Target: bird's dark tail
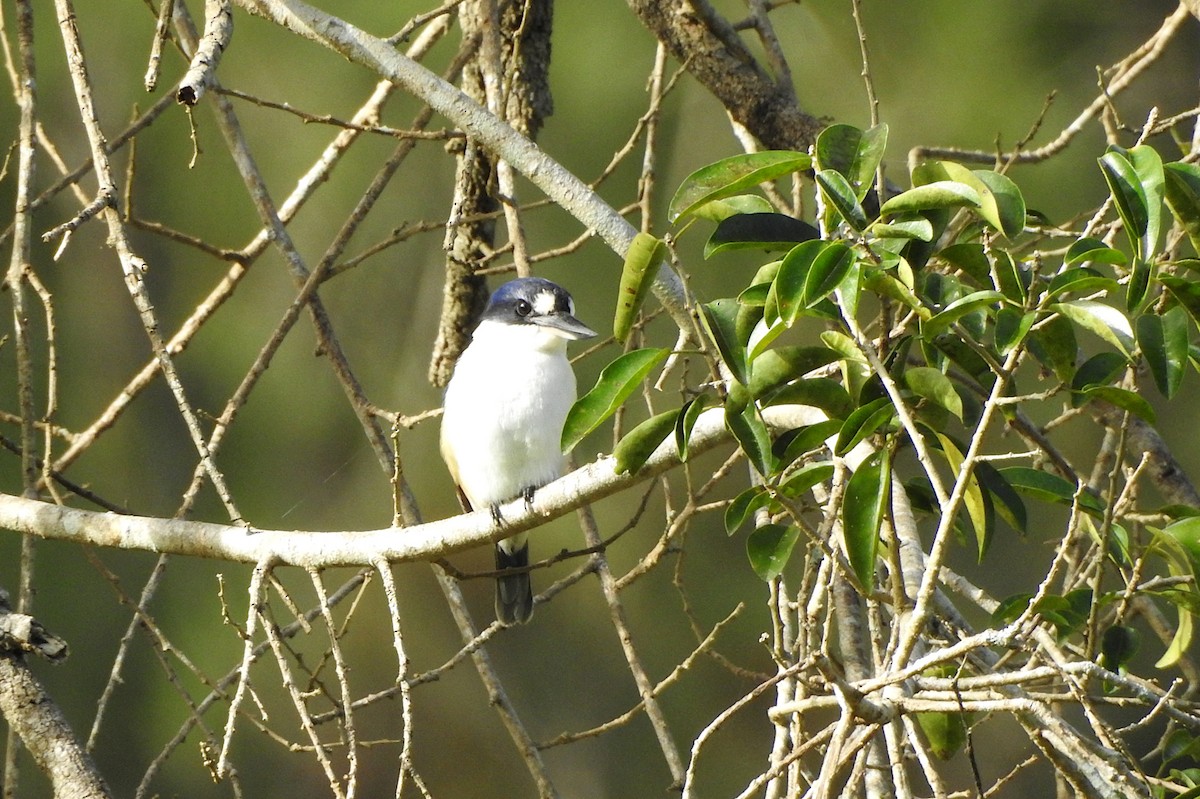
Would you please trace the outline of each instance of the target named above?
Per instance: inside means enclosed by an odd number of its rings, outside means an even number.
[[[495,603],[495,610],[498,621],[506,626],[529,621],[533,610],[533,599],[529,572],[523,572],[518,574],[508,575],[498,577]],[[495,560],[497,570],[529,566],[529,553],[528,544],[526,543],[510,551],[500,544],[495,547]]]

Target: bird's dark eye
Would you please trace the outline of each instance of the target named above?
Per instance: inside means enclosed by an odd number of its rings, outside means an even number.
[[[516,302],[515,309],[518,316],[523,318],[528,316],[532,311],[532,306],[528,301],[521,299]]]

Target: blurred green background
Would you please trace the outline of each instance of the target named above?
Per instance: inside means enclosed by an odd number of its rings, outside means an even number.
[[[903,183],[907,150],[916,145],[1005,148],[1028,133],[1051,92],[1056,97],[1033,144],[1049,141],[1097,95],[1097,72],[1146,41],[1176,4],[1146,0],[867,2],[864,11],[880,115],[890,125],[888,176]],[[390,487],[304,320],[296,327],[231,430],[218,459],[243,514],[257,527],[291,529],[368,529],[391,523]],[[341,342],[369,398],[381,407],[411,415],[440,404],[425,376],[441,304],[443,232],[432,231],[385,250],[326,284],[321,292]],[[551,79],[556,107],[538,142],[586,181],[603,170],[645,109],[655,42],[623,4],[558,3]],[[488,649],[518,711],[537,740],[604,721],[634,705],[638,698],[593,579],[540,609],[532,625],[500,635]],[[55,299],[59,423],[74,431],[88,426],[151,355],[100,222],[79,229],[60,261],[51,261],[55,244],[34,243],[35,268]],[[98,556],[136,598],[154,557],[44,543],[37,545],[35,614],[71,643],[73,657],[58,669],[34,664],[78,731],[85,737],[130,613],[87,558]],[[173,107],[138,138],[132,212],[228,249],[244,247],[260,225],[205,102],[193,114],[199,155],[194,169],[188,115]],[[416,691],[416,763],[436,796],[533,795],[474,671],[466,664]],[[67,474],[139,514],[170,516],[191,476],[196,457],[169,392],[159,380]],[[376,78],[346,60],[238,10],[235,36],[218,72],[223,85],[313,113],[348,119],[372,90]],[[191,401],[217,415],[296,293],[281,256],[270,249],[178,361]],[[791,63],[802,106],[819,117],[865,126],[869,120],[854,22],[845,0],[811,0],[771,15]],[[141,2],[79,2],[77,12],[102,121],[111,139],[133,115],[173,89],[186,64],[170,51],[155,94],[142,90],[154,14]],[[150,611],[176,647],[214,679],[236,666],[242,643],[221,617],[218,574],[233,618],[245,623],[248,566],[174,558]],[[117,795],[132,795],[146,767],[188,715],[143,635],[131,652],[99,739],[96,758]],[[707,629],[744,601],[746,608],[718,646],[738,664],[764,672],[773,669],[757,638],[765,623],[766,592],[746,565],[740,538],[728,539],[716,515],[694,525],[681,570],[696,617]],[[615,733],[545,753],[549,771],[565,795],[584,798],[652,795],[670,782],[649,726],[642,717]],[[717,103],[686,77],[665,104],[658,162],[657,229],[674,186],[693,169],[740,150]],[[405,224],[447,217],[454,165],[441,142],[422,142],[347,250],[354,256]],[[1095,162],[1105,142],[1094,121],[1052,162],[1012,171],[1031,206],[1058,223],[1097,205],[1106,192]],[[252,153],[279,203],[337,131],[234,99]],[[367,135],[289,226],[302,255],[313,268],[394,142]],[[667,563],[625,593],[633,632],[653,678],[662,679],[694,646]],[[173,332],[228,265],[150,233],[136,233],[135,244],[150,265],[148,284],[165,332]],[[72,167],[88,158],[56,22],[48,3],[35,7],[38,111],[47,133]],[[1122,122],[1136,130],[1154,106],[1166,117],[1197,105],[1200,26],[1192,19],[1156,65],[1114,102]],[[310,756],[289,753],[243,722],[233,753],[248,796],[327,796],[328,788]],[[427,565],[397,566],[403,619],[415,670],[434,668],[457,651],[458,637]],[[681,746],[751,686],[703,657],[663,699]],[[621,259],[595,241],[539,271],[574,292],[579,317],[601,330],[611,317]],[[387,688],[397,671],[379,581],[369,586],[346,645],[356,693]],[[762,767],[772,734],[760,711],[740,714],[715,743],[723,751],[700,768],[712,796],[737,793]],[[399,437],[407,474],[427,520],[457,512],[449,479],[436,455],[437,421],[428,421]],[[1044,567],[1029,549],[1042,540],[999,540],[984,571],[964,552],[961,567],[999,595]],[[193,733],[152,786],[151,796],[231,796],[206,777]],[[433,3],[347,0],[320,5],[373,33],[387,36]],[[683,244],[694,290],[704,298],[723,296],[743,285],[750,257],[702,263],[695,235]],[[618,573],[635,564],[660,535],[664,503],[656,495],[642,523],[609,552]],[[526,219],[532,250],[562,245],[582,232],[565,213],[547,208]],[[365,753],[360,796],[393,794],[396,747],[380,746]],[[360,713],[360,738],[398,738],[400,705],[392,700]],[[599,191],[618,208],[634,198],[640,155],[623,164]],[[640,494],[628,491],[596,508],[603,531],[612,531],[631,519]],[[543,555],[581,542],[569,517],[536,534],[535,546]],[[34,214],[36,235],[73,216],[80,206],[65,193]],[[16,412],[14,347],[0,345],[0,409]],[[17,587],[19,540],[0,532],[0,587]],[[491,583],[480,579],[464,586],[479,622],[491,619]],[[382,122],[404,128],[421,106],[398,92]],[[1185,398],[1161,417],[1174,430],[1196,422],[1196,406]],[[264,696],[274,724],[291,731],[294,712],[283,697]],[[0,490],[20,492],[17,457],[1,453]],[[306,575],[280,572],[303,608],[315,601]],[[16,141],[17,115],[12,101],[0,104],[0,141]],[[578,365],[580,387],[590,386],[615,347]],[[223,522],[228,516],[208,489],[193,517]],[[49,796],[45,782],[27,762],[20,796]],[[611,437],[597,432],[576,451],[579,462],[611,448]],[[489,569],[490,553],[479,550],[453,559],[463,570]],[[425,62],[437,72],[458,45],[453,34]],[[1200,473],[1200,454],[1185,442],[1176,450],[1191,474]],[[57,178],[52,163],[40,157],[36,183],[43,189]],[[316,635],[293,644],[313,662],[323,642]],[[13,207],[12,167],[0,186],[0,207]],[[269,657],[254,672],[265,686],[279,680]],[[745,14],[742,2],[713,3],[731,19]],[[716,455],[692,466],[701,481],[721,460]],[[674,341],[665,322],[650,327],[662,347]],[[205,719],[219,733],[225,710],[220,703]],[[197,698],[208,690],[185,674],[180,681]],[[1019,737],[995,743],[1018,752],[1029,744]],[[44,371],[35,389],[39,409],[46,404]],[[327,573],[331,588],[353,572]],[[45,332],[35,305],[34,335]],[[129,150],[113,158],[123,171]]]

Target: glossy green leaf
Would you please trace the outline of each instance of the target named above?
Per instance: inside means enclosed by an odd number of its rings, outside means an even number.
[[[720,223],[724,220],[736,215],[744,215],[773,212],[773,207],[767,199],[759,195],[753,194],[740,194],[707,202],[692,211],[692,216]]]
[[[1036,318],[1035,313],[1024,313],[1017,308],[1005,307],[998,310],[994,332],[995,345],[1001,355],[1006,355],[1020,344],[1028,334]]]
[[[762,477],[770,475],[774,469],[774,458],[771,448],[771,440],[767,430],[753,403],[750,403],[736,412],[728,408],[725,415],[726,426],[732,433],[750,462]]]
[[[1141,184],[1141,179],[1125,154],[1117,150],[1111,150],[1099,158],[1099,164],[1117,209],[1135,252],[1141,252],[1143,237],[1147,234],[1150,221],[1147,195]]]
[[[1124,372],[1129,364],[1120,354],[1106,350],[1089,358],[1076,370],[1071,382],[1072,391],[1078,392],[1090,387],[1102,385],[1109,385],[1115,382]]]
[[[807,306],[805,302],[805,285],[814,262],[827,245],[825,241],[816,240],[802,243],[790,250],[784,258],[776,275],[773,287],[774,296],[780,318],[790,325]]]
[[[766,350],[753,362],[748,387],[752,396],[758,398],[788,382],[839,359],[839,354],[823,346],[803,346],[796,345]]]
[[[931,242],[934,237],[933,227],[929,220],[922,217],[916,217],[908,219],[896,219],[889,223],[877,222],[872,224],[868,232],[881,239],[894,238],[919,240],[925,242]]]
[[[963,502],[975,534],[978,558],[981,562],[989,547],[995,525],[991,504],[987,500],[973,472],[967,476],[967,488],[963,496]],[[945,434],[934,432],[941,450],[952,473],[957,477],[961,474],[964,457],[957,443]]]
[[[927,338],[934,338],[946,332],[950,326],[967,315],[981,309],[989,307],[997,303],[1003,303],[1006,298],[1002,293],[992,290],[984,290],[971,293],[952,302],[944,309],[922,323],[921,328],[922,335]]]
[[[740,339],[738,327],[738,314],[742,307],[735,299],[721,299],[700,305],[700,320],[710,339],[716,347],[723,361],[736,380],[744,385],[749,381],[749,369],[746,351],[746,342]]]
[[[1164,169],[1161,158],[1153,147],[1142,144],[1129,149],[1126,154],[1137,176],[1142,193],[1146,201],[1147,224],[1137,248],[1141,258],[1145,262],[1150,263],[1158,253],[1161,236],[1162,216],[1165,187]]]
[[[1136,325],[1138,345],[1149,368],[1159,392],[1169,399],[1176,395],[1187,369],[1189,350],[1189,336],[1187,314],[1184,308],[1176,306],[1162,313],[1146,313],[1138,318]]]
[[[1016,184],[1006,176],[990,170],[977,170],[972,173],[987,188],[987,193],[982,196],[981,215],[995,228],[1011,239],[1023,232],[1026,219],[1026,205],[1022,194]]]
[[[1101,400],[1129,412],[1151,424],[1156,423],[1156,414],[1153,408],[1146,399],[1136,392],[1115,386],[1101,385],[1093,385],[1085,388],[1078,392],[1086,400]]]
[[[786,565],[799,538],[798,528],[777,524],[768,524],[757,528],[748,536],[746,545],[748,558],[753,569],[760,579],[767,581],[773,580],[781,574]]]
[[[842,242],[829,242],[813,261],[806,277],[803,292],[803,301],[805,308],[810,308],[833,292],[842,282],[850,271],[855,261],[854,251]]]
[[[836,435],[841,425],[840,420],[830,419],[825,421],[799,428],[779,437],[773,446],[774,451],[781,466],[789,465],[804,454],[825,446],[827,441]]]
[[[977,242],[960,242],[949,246],[938,252],[938,257],[956,269],[969,276],[980,287],[994,287],[991,274],[992,268],[983,245]]]
[[[1088,262],[1101,263],[1122,266],[1128,263],[1128,257],[1120,251],[1110,247],[1100,240],[1088,237],[1083,237],[1072,243],[1068,248],[1064,261],[1064,266],[1074,266]]]
[[[713,404],[711,395],[701,394],[685,403],[680,410],[675,427],[676,442],[681,461],[687,461],[689,456],[689,444],[693,428],[700,414]]]
[[[996,286],[1005,297],[1015,304],[1024,305],[1027,297],[1032,278],[1031,271],[1013,259],[1008,250],[997,250],[993,253],[992,260]]]
[[[860,407],[849,415],[840,429],[835,447],[835,455],[844,456],[860,442],[891,420],[896,413],[889,397],[884,396]]]
[[[763,398],[762,402],[767,405],[780,405],[787,404],[806,405],[819,408],[833,419],[844,419],[853,411],[853,404],[848,393],[841,383],[831,378],[805,378],[791,383]]]
[[[840,173],[832,169],[822,169],[815,174],[815,181],[827,204],[836,210],[851,228],[860,232],[866,228],[868,220],[854,189],[846,178]]]
[[[728,535],[733,535],[750,518],[759,510],[769,504],[772,499],[766,488],[760,485],[755,485],[741,492],[726,507],[724,515],[724,524]]]
[[[1164,179],[1165,198],[1169,208],[1189,237],[1195,250],[1200,253],[1200,166],[1181,162],[1166,164],[1164,168]]]
[[[903,379],[908,388],[918,395],[933,402],[948,411],[961,421],[963,417],[963,409],[962,400],[949,378],[938,369],[930,367],[913,367],[903,370]]]
[[[791,473],[778,489],[780,493],[790,498],[797,498],[817,485],[831,480],[834,474],[834,466],[827,462],[808,463]]]
[[[640,231],[634,238],[627,251],[622,272],[613,329],[615,338],[620,342],[625,342],[638,312],[650,290],[659,265],[666,256],[667,250],[664,241]]]
[[[722,252],[740,249],[751,249],[767,251],[787,251],[800,242],[819,239],[819,231],[808,223],[783,214],[767,212],[741,214],[728,217],[720,222],[705,245],[704,254],[705,259]]]
[[[1192,612],[1182,607],[1177,607],[1178,619],[1175,633],[1168,648],[1155,664],[1157,669],[1165,669],[1174,667],[1190,649],[1194,631],[1194,621]]]
[[[1051,281],[1045,293],[1046,299],[1053,299],[1069,293],[1081,295],[1088,295],[1100,292],[1115,292],[1120,284],[1114,279],[1103,275],[1091,268],[1080,266],[1065,271],[1055,276]]]
[[[997,501],[992,505],[1005,521],[1016,531],[1023,534],[1027,529],[1027,511],[1019,494],[996,468],[986,461],[976,462],[974,473],[985,490]]]
[[[1013,466],[998,470],[1005,480],[1018,491],[1038,499],[1072,506],[1076,495],[1076,486],[1062,477],[1045,471],[1028,467]],[[1087,490],[1079,492],[1079,504],[1084,510],[1103,516],[1105,509],[1103,501]]]
[[[862,131],[845,123],[827,126],[818,136],[814,149],[818,167],[822,170],[833,170],[845,177],[853,188],[856,198],[860,201],[864,198],[875,180],[876,173],[886,148],[888,129],[884,123]]]
[[[788,151],[764,151],[733,156],[701,168],[686,177],[669,204],[668,219],[673,223],[709,202],[738,195],[761,184],[811,168],[811,157],[805,153]]]
[[[594,387],[574,403],[567,416],[562,433],[561,441],[563,452],[568,451],[617,410],[651,371],[664,361],[671,350],[648,348],[631,351],[620,356],[603,369]]]
[[[857,468],[847,482],[842,509],[843,533],[847,556],[854,571],[863,587],[869,590],[874,586],[874,573],[879,541],[880,527],[890,500],[891,477],[890,460],[887,451],[876,451]]]
[[[681,413],[680,409],[675,409],[654,416],[638,424],[621,439],[614,448],[613,455],[616,462],[615,469],[618,474],[631,473],[641,468],[658,447],[674,430]]]
[[[1074,324],[1095,334],[1113,346],[1128,357],[1132,351],[1134,341],[1132,329],[1125,315],[1113,307],[1087,299],[1051,304],[1050,309],[1062,315]]]
[[[975,189],[965,184],[954,181],[937,181],[910,189],[887,200],[880,209],[880,216],[886,216],[923,210],[965,207],[979,208],[981,200],[979,194]]]

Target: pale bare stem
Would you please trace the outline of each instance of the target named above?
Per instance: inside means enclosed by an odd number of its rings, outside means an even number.
[[[215,73],[222,54],[230,42],[233,32],[232,6],[230,0],[205,0],[205,21],[203,33],[194,49],[189,68],[185,74],[176,92],[176,101],[192,107],[200,100],[207,88],[215,82]]]
[[[133,251],[119,213],[109,206],[101,213],[108,226],[109,241],[116,251],[120,260],[126,283],[161,369],[201,460],[206,464],[206,472],[232,520],[240,522],[241,516],[233,502],[223,476],[207,453],[202,432],[196,415],[187,398],[171,357],[160,334],[157,316],[145,288],[144,274],[149,265]],[[94,166],[100,186],[99,195],[117,196],[104,138],[95,110],[90,80],[88,75],[71,0],[56,0],[55,4],[77,102],[88,137]]]
[[[256,657],[254,643],[261,616],[260,607],[264,599],[264,584],[273,566],[272,561],[263,561],[255,566],[248,589],[249,598],[246,624],[243,635],[243,653],[241,665],[237,672],[237,685],[228,712],[220,754],[214,770],[215,779],[221,779],[230,767],[229,762],[229,752],[236,724],[236,720],[250,683],[250,667]]]
[[[252,606],[252,613],[259,615],[262,626],[280,671],[282,684],[292,701],[302,728],[308,737],[314,753],[323,771],[335,799],[348,799],[347,795],[328,755],[328,746],[321,741],[303,695],[293,675],[288,653],[275,623],[265,615],[266,607],[255,602]],[[225,743],[227,748],[229,738],[227,734]]]
[[[156,88],[160,72],[161,60],[163,47],[170,34],[170,23],[174,8],[175,0],[160,0],[160,6],[156,21],[156,25],[151,47],[147,69],[143,81],[146,92],[153,92]]]
[[[393,644],[397,657],[397,668],[396,685],[399,691],[401,702],[402,742],[396,791],[396,799],[402,799],[410,775],[415,779],[417,775],[414,763],[412,747],[413,719],[410,675],[410,663],[405,647],[401,629],[399,603],[395,583],[390,564],[382,561],[374,565],[376,570],[380,574],[389,612],[392,630]]]
[[[464,2],[464,0],[448,0],[437,8],[415,16],[411,19],[395,34],[386,40],[392,44],[399,44],[407,40],[415,29],[424,25],[432,20],[439,19],[444,20],[449,19],[452,11]]]
[[[862,0],[852,0],[851,9],[858,37],[862,70],[861,75],[863,79],[870,116],[870,122],[873,127],[879,125],[879,101],[875,91],[874,83],[871,72],[866,28],[862,18]],[[881,204],[887,198],[884,169],[882,161],[876,171],[876,191],[878,200]]]
[[[1182,4],[1166,17],[1162,25],[1143,45],[1121,61],[1109,68],[1114,74],[1094,100],[1051,141],[1038,149],[1011,153],[1008,162],[1021,164],[1041,162],[1062,152],[1087,125],[1111,107],[1111,99],[1131,85],[1137,77],[1161,57],[1167,46],[1183,28],[1190,18],[1187,8]],[[937,147],[916,147],[909,152],[909,168],[923,160],[933,158],[947,158],[960,161],[990,164],[997,160],[997,153]]]
[[[612,624],[620,642],[626,661],[645,706],[647,716],[654,730],[664,758],[676,785],[681,785],[684,777],[684,768],[680,754],[660,706],[653,694],[653,686],[642,664],[632,639],[632,635],[627,625],[625,611],[618,594],[617,583],[603,553],[596,553],[597,571]],[[597,546],[600,542],[599,533],[589,507],[581,507],[578,515],[587,546]]]
[[[760,684],[726,708],[704,727],[694,740],[691,747],[689,760],[682,785],[682,799],[690,799],[697,795],[695,784],[695,771],[701,751],[710,739],[732,717],[770,690],[782,681],[792,678],[804,668],[804,664],[796,664],[788,669],[781,671]]]
[[[715,625],[692,652],[672,670],[670,674],[654,686],[653,693],[657,697],[682,677],[694,664],[700,656],[711,651],[720,632],[742,612],[744,605],[739,604],[729,615]],[[646,703],[639,701],[636,705],[620,715],[604,723],[583,731],[563,734],[537,745],[539,749],[546,749],[576,742],[585,739],[599,736],[627,724],[639,715],[644,709]]]
[[[471,650],[470,654],[488,696],[489,703],[496,711],[512,739],[534,782],[540,799],[551,799],[560,795],[547,774],[541,755],[517,714],[490,662],[490,658],[481,646]],[[465,645],[469,648],[476,639],[475,628],[457,581],[435,564],[434,572]],[[499,628],[499,623],[492,623],[491,628]]]
[[[345,793],[346,799],[353,799],[357,792],[359,767],[358,756],[359,741],[353,715],[353,700],[348,677],[349,668],[346,662],[339,638],[339,631],[333,617],[326,590],[319,572],[315,570],[309,570],[309,574],[318,598],[328,634],[335,667],[335,672],[341,695],[340,708],[345,739],[346,754],[348,770],[345,779],[346,784]],[[312,720],[306,708],[304,713],[310,725]]]

